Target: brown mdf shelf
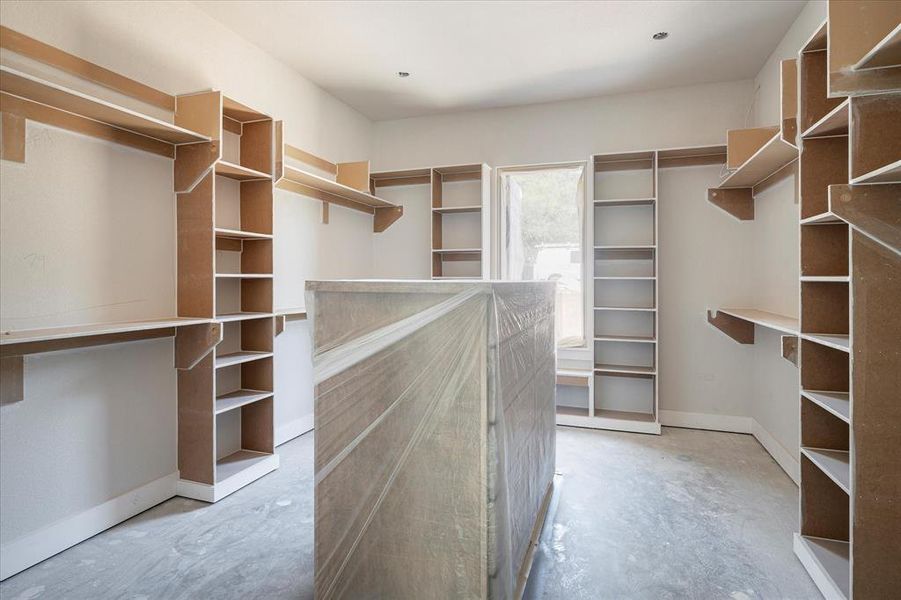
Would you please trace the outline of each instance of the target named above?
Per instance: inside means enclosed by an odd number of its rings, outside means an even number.
[[[798,148],[784,140],[777,127],[775,133],[746,160],[716,186],[720,189],[729,188],[750,188],[762,182],[793,161],[798,158]]]
[[[267,180],[271,179],[271,175],[237,164],[222,160],[218,160],[215,166],[215,173],[217,175],[240,181]]]
[[[306,307],[287,307],[285,308],[280,308],[275,310],[275,316],[296,316],[306,318],[307,312]]]
[[[849,129],[849,111],[850,99],[846,98],[843,102],[834,108],[808,129],[802,133],[802,139],[808,139],[820,137],[841,136],[848,135]]]
[[[558,369],[556,372],[556,384],[579,387],[589,387],[592,374],[590,371],[577,370],[571,369]]]
[[[215,410],[216,415],[271,397],[274,395],[272,391],[245,389],[240,389],[235,391],[224,393],[216,397]]]
[[[593,160],[594,172],[632,170],[649,170],[653,168],[655,155],[655,151],[639,151],[637,152],[616,153],[595,155]]]
[[[624,307],[602,306],[594,306],[592,310],[603,311],[627,311],[650,312],[655,312],[656,308],[652,307],[648,308],[642,307]]]
[[[602,199],[593,201],[595,207],[602,207],[609,206],[613,207],[624,206],[643,206],[652,205],[656,202],[656,198],[638,198],[634,199]]]
[[[653,336],[637,336],[615,335],[604,335],[602,336],[596,336],[592,339],[596,342],[619,342],[642,343],[656,343],[656,338]]]
[[[797,335],[799,331],[799,320],[796,318],[771,312],[754,309],[734,308],[721,308],[714,312],[725,314],[746,321],[755,325],[759,325],[777,331],[793,335]]]
[[[240,312],[217,314],[215,318],[217,321],[224,322],[231,322],[256,319],[269,318],[273,316],[273,313],[245,311],[246,312]]]
[[[11,95],[38,103],[45,106],[79,116],[132,133],[173,145],[209,142],[211,138],[175,125],[82,93],[0,65],[0,91]]]
[[[847,494],[850,494],[850,453],[847,451],[802,447],[800,452],[805,456]]]
[[[220,459],[216,463],[216,485],[225,483],[228,479],[239,476],[243,473],[252,469],[272,458],[274,454],[241,449],[234,453]]]
[[[218,279],[272,279],[273,275],[269,273],[217,273],[214,276]]]
[[[602,418],[628,421],[632,421],[652,423],[656,422],[655,415],[650,413],[644,413],[618,410],[602,409],[595,407],[594,416]]]
[[[78,339],[93,338],[95,340],[84,339],[84,345],[98,345],[95,341],[104,341],[110,343],[142,339],[138,334],[147,333],[146,338],[157,337],[171,337],[174,333],[164,331],[180,327],[210,323],[212,319],[202,318],[174,318],[68,326],[23,330],[7,330],[0,333],[0,344],[2,356],[14,356],[61,349],[79,347]],[[64,348],[60,344],[67,341]]]
[[[901,160],[899,160],[864,174],[851,180],[852,185],[872,184],[883,183],[901,183]]]
[[[658,279],[654,276],[596,276],[592,278],[595,280],[647,280],[649,281]]]
[[[846,223],[842,219],[830,211],[827,211],[822,213],[805,218],[800,221],[800,225],[819,225],[842,224]]]
[[[609,364],[594,364],[594,373],[614,373],[645,375],[656,375],[656,368],[650,367]]]
[[[801,276],[799,281],[806,282],[813,282],[836,283],[846,283],[850,281],[850,276]]]
[[[590,416],[590,412],[588,408],[573,407],[557,405],[555,411],[557,415],[588,417]]]
[[[855,70],[863,70],[898,66],[901,65],[901,22],[894,29],[878,42],[852,67]]]
[[[633,250],[646,251],[652,251],[656,249],[656,245],[596,245],[593,250],[600,251],[629,251]]]
[[[849,542],[799,534],[795,533],[794,551],[810,573],[816,578],[825,578],[835,597],[844,598],[850,598],[850,546]]]
[[[847,392],[833,391],[807,390],[801,389],[801,395],[843,421],[850,424],[850,394]]]
[[[214,230],[216,237],[223,238],[246,240],[265,239],[273,239],[273,235],[271,234],[224,228],[215,228]]]
[[[801,338],[818,344],[824,346],[847,353],[850,351],[850,340],[848,335],[841,334],[801,333]]]
[[[386,201],[371,194],[342,184],[320,176],[289,166],[284,166],[283,177],[276,182],[276,187],[304,194],[328,202],[333,202],[351,208],[348,203],[370,213],[377,208],[400,208],[397,204]]]
[[[471,213],[480,212],[483,208],[479,205],[473,205],[471,206],[461,206],[437,207],[432,209],[433,212],[446,215],[453,214]]]
[[[273,356],[273,352],[251,351],[240,351],[221,355],[215,356],[215,368],[218,369],[240,364],[269,358]]]

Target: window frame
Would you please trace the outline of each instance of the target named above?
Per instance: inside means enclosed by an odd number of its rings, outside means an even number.
[[[496,183],[495,187],[496,197],[497,217],[494,221],[493,236],[496,241],[497,255],[496,269],[500,280],[507,280],[506,250],[507,210],[504,186],[504,174],[519,173],[552,169],[581,167],[583,180],[581,199],[583,214],[581,251],[582,255],[583,319],[583,333],[584,345],[577,347],[557,347],[559,358],[578,360],[584,359],[592,350],[593,312],[591,308],[593,293],[593,284],[590,261],[592,257],[593,204],[589,200],[593,183],[588,160],[504,166],[495,169]]]

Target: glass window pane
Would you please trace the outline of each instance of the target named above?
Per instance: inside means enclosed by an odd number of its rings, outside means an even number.
[[[585,345],[584,332],[583,255],[583,167],[577,166],[506,172],[502,176],[503,204],[505,214],[504,249],[504,278],[512,280],[552,280],[557,282],[556,315],[555,327],[558,347],[579,347]]]

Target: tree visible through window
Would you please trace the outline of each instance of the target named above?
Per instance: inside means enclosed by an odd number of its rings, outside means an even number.
[[[556,335],[558,347],[584,347],[584,307],[582,249],[583,229],[583,180],[584,170],[582,166],[568,166],[503,172],[501,179],[505,229],[503,233],[504,277],[511,280],[551,280],[557,282],[556,312]]]

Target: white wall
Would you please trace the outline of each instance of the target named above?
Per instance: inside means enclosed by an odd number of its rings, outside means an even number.
[[[170,316],[175,313],[175,218],[171,160],[29,122],[24,165],[3,162],[0,210],[0,320],[4,329]],[[4,547],[22,536],[87,511],[112,498],[176,471],[176,398],[171,339],[29,357],[26,361],[26,400],[2,407],[0,470],[0,542]],[[364,159],[370,155],[371,123],[359,113],[340,102],[187,2],[3,2],[0,8],[2,24],[172,94],[215,88],[242,102],[285,121],[286,141],[334,161]],[[275,297],[277,306],[303,306],[303,283],[307,277],[363,277],[371,274],[372,217],[333,206],[330,225],[319,224],[319,202],[277,191],[275,203]],[[276,420],[280,439],[307,423],[313,407],[306,322],[291,323],[276,343]]]

